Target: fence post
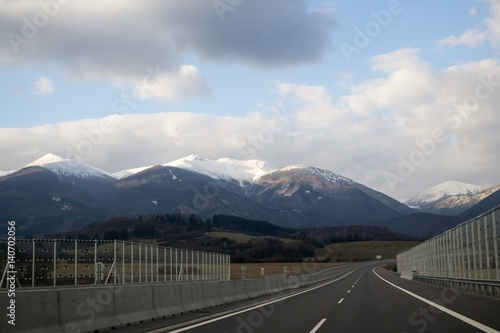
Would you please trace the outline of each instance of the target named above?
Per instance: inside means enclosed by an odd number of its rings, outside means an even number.
[[[125,241],[122,241],[122,284],[125,284]]]
[[[147,284],[148,280],[148,251],[147,244],[145,244],[144,252],[145,262],[145,281]]]
[[[135,282],[134,281],[134,255],[133,242],[131,242],[130,245],[131,261],[131,283]]]
[[[484,236],[485,252],[485,259],[487,275],[487,279],[491,279],[491,275],[490,256],[489,246],[488,235],[488,230],[490,229],[488,225],[487,216],[484,216],[483,219]]]
[[[97,283],[97,274],[96,270],[97,264],[97,239],[95,239],[94,242],[94,268],[93,266],[94,272],[94,285],[98,284]],[[104,275],[104,270],[103,273]]]
[[[33,238],[32,241],[32,287],[36,286],[35,285],[35,251],[35,238]]]
[[[500,235],[500,231],[498,228],[495,215],[496,211],[492,213],[492,223],[493,243],[495,256],[496,280],[500,280],[500,276],[499,257],[500,255],[498,245],[498,240]]]
[[[56,266],[57,260],[57,242],[54,238],[53,251],[53,285],[55,288],[57,279],[56,277],[57,273],[57,264]]]
[[[117,254],[117,242],[115,238],[114,243],[114,258],[113,263],[114,261],[113,270],[113,283],[116,284],[116,272]]]

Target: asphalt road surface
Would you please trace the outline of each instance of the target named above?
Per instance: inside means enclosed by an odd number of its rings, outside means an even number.
[[[146,325],[138,325],[125,328],[124,332],[148,332],[152,333],[171,332],[210,333],[304,333],[379,332],[383,333],[396,332],[441,333],[500,332],[500,300],[461,293],[455,290],[427,285],[402,279],[380,268],[369,267],[353,271],[349,275],[303,290],[299,289],[296,293],[243,309],[228,311],[218,317],[216,313],[205,314],[205,320],[202,313],[196,323],[173,327],[168,323],[156,322],[154,330]],[[122,332],[120,328],[114,332]],[[176,322],[183,320],[179,317]]]

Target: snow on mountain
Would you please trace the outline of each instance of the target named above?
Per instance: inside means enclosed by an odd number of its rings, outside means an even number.
[[[459,195],[448,197],[447,199],[443,200],[436,204],[436,208],[440,209],[444,208],[455,207],[461,207],[468,208],[476,204],[488,196],[497,191],[500,190],[500,184],[486,189],[479,192],[473,195],[467,194],[463,195]]]
[[[116,178],[104,170],[103,170],[89,164],[72,159],[65,159],[59,156],[50,153],[25,166],[30,167],[39,166],[51,171],[61,176],[68,177],[74,177],[84,179],[96,178],[99,179]]]
[[[126,178],[127,177],[143,171],[153,167],[154,166],[148,166],[146,167],[142,167],[130,169],[123,170],[118,172],[112,173],[112,176],[118,179]]]
[[[372,189],[353,180],[337,174],[332,171],[304,165],[290,165],[274,172],[268,173],[257,179],[257,182],[269,182],[272,177],[276,181],[281,182],[283,177],[280,173],[295,173],[295,177],[305,180],[309,175],[325,181],[335,186],[346,187],[353,187],[363,192],[367,195],[390,207],[396,211],[403,214],[407,214],[411,213],[411,209],[398,201],[382,193]],[[315,187],[323,187],[323,185],[310,178],[306,181]],[[283,189],[286,193],[291,193],[298,188],[292,189],[287,187],[287,183]]]
[[[308,172],[313,175],[317,176],[326,180],[332,183],[345,186],[353,186],[357,184],[357,183],[350,179],[339,175],[332,172],[328,170],[302,165],[290,165],[277,171],[284,171],[282,172],[301,169]]]
[[[0,170],[0,177],[2,177],[8,175],[13,172],[15,171],[4,171]]]
[[[469,196],[473,196],[482,191],[483,190],[480,186],[454,181],[449,181],[437,185],[427,190],[422,192],[415,197],[404,202],[409,206],[413,208],[421,208],[424,206],[432,204],[445,199],[452,196],[457,196],[462,195]]]
[[[273,170],[266,162],[255,160],[249,160],[245,161],[227,158],[222,158],[214,161],[198,155],[191,155],[162,165],[185,169],[194,172],[206,175],[214,179],[233,180],[239,182],[241,186],[245,182],[252,182],[253,180],[266,173]]]

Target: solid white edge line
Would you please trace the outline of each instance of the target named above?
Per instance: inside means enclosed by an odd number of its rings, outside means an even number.
[[[324,324],[324,322],[328,319],[324,318],[310,331],[310,333],[314,333],[318,331],[317,330]]]
[[[378,277],[385,282],[394,287],[421,301],[426,303],[454,317],[460,320],[485,332],[490,333],[500,333],[500,332],[485,325],[474,320],[442,306],[438,304],[428,300],[405,289],[394,284],[383,278],[375,272],[375,268],[373,268],[372,271]]]
[[[172,331],[168,331],[168,327],[158,329],[146,332],[147,333],[165,333],[163,332],[176,333],[183,332],[194,328],[202,326],[221,320],[247,312],[262,307],[266,306],[270,304],[280,302],[283,300],[297,296],[325,286],[331,284],[340,280],[352,274],[356,270],[353,270],[337,278],[336,279],[300,292],[294,293],[294,294],[275,299],[271,301],[238,311],[234,312],[215,318],[195,324],[190,325]]]

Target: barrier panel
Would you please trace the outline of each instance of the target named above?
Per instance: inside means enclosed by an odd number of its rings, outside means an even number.
[[[249,298],[254,298],[260,296],[260,293],[257,288],[257,280],[253,279],[249,280],[245,280],[247,294]]]
[[[45,333],[54,332],[77,333],[92,332],[165,317],[227,303],[300,287],[306,281],[311,282],[338,275],[345,270],[336,269],[299,276],[219,282],[213,281],[182,283],[135,284],[89,287],[77,287],[17,290],[15,301],[24,306],[19,306],[16,315],[16,326],[8,325],[6,320],[0,321],[0,333]],[[0,299],[5,303],[7,292],[0,292]]]
[[[186,311],[182,304],[181,288],[181,284],[169,284],[165,285],[164,284],[160,285],[153,285],[152,289],[153,295],[153,303],[158,317],[161,318],[184,313]]]
[[[246,281],[242,280],[234,281],[235,299],[238,300],[238,301],[250,298],[247,287]]]
[[[411,279],[415,276],[440,278],[445,279],[468,279],[473,287],[474,292],[484,293],[484,288],[476,281],[483,280],[493,280],[500,281],[500,206],[455,227],[448,231],[397,255],[397,268],[402,277]]]
[[[222,286],[221,283],[217,282],[213,281],[215,282],[207,282],[202,284],[203,294],[203,298],[205,303],[204,307],[208,307],[219,306],[223,304],[224,304],[224,302],[221,296],[221,290]]]
[[[226,254],[195,251],[165,247],[149,244],[128,242],[113,240],[43,239],[17,239],[9,242],[5,239],[0,239],[0,288],[6,286],[5,279],[7,271],[16,272],[15,277],[16,283],[24,287],[37,287],[71,285],[128,284],[162,282],[184,281],[217,280],[226,281],[230,280],[230,256]],[[10,243],[11,254],[4,250]]]
[[[237,295],[235,289],[235,281],[225,281],[220,283],[220,294],[221,300],[225,303],[232,303],[237,301],[238,299],[236,295]]]
[[[84,332],[93,331],[105,327],[111,327],[120,326],[121,324],[116,315],[115,302],[114,296],[116,289],[114,286],[82,288],[58,289],[59,306],[59,310],[61,321],[61,326],[65,332]]]
[[[116,316],[122,325],[124,325],[151,320],[157,318],[157,315],[154,309],[154,303],[153,299],[152,286],[131,285],[126,287],[115,287],[114,294],[114,303],[116,314]]]
[[[9,317],[5,314],[11,312],[7,310],[9,298],[4,293],[0,294],[0,303],[3,311],[0,323],[0,332],[4,333],[11,332],[23,332],[44,333],[61,332],[59,310],[60,305],[57,290],[43,290],[27,292],[16,290],[15,307],[15,326],[8,324]],[[29,305],[29,311],[22,311],[27,304]]]
[[[412,278],[417,281],[429,284],[437,285],[442,287],[453,288],[461,291],[489,296],[494,297],[500,297],[500,281],[492,280],[461,279],[457,278],[434,277],[428,276],[416,275]]]
[[[181,286],[181,290],[182,304],[186,311],[192,311],[197,309],[201,309],[205,308],[209,306],[204,298],[203,293],[203,287],[202,283],[182,283]]]

